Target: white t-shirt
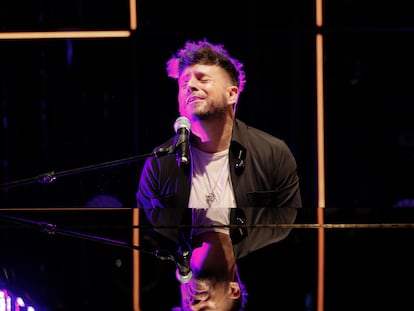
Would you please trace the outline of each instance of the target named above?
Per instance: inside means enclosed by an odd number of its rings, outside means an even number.
[[[193,227],[192,235],[197,235],[201,233],[210,231],[221,232],[229,234],[230,214],[230,209],[236,207],[234,195],[229,172],[228,150],[215,153],[207,153],[193,147],[192,150],[192,184],[189,201],[189,208],[193,208],[193,226],[207,226],[202,228]]]

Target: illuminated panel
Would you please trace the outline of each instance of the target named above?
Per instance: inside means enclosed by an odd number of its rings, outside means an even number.
[[[56,31],[34,32],[0,32],[0,40],[16,40],[39,39],[51,39],[74,38],[122,38],[131,36],[131,31],[137,29],[136,0],[129,0],[130,30],[117,30],[95,31]]]
[[[6,32],[0,33],[0,39],[7,40],[32,39],[51,39],[74,38],[105,38],[130,37],[131,32],[127,30],[122,31],[66,31],[44,32]]]

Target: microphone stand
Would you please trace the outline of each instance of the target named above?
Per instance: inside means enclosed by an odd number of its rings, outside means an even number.
[[[71,175],[94,170],[125,164],[141,159],[146,158],[152,156],[161,156],[173,153],[175,148],[172,146],[165,148],[160,148],[150,153],[145,154],[112,161],[106,162],[73,169],[57,172],[51,171],[34,177],[18,180],[3,184],[0,184],[0,190],[6,190],[14,187],[21,186],[36,183],[48,184],[60,177]]]

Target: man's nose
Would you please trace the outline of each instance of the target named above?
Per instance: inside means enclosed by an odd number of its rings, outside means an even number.
[[[191,92],[192,91],[195,89],[197,89],[198,84],[198,80],[194,77],[190,78],[187,82],[187,91]]]

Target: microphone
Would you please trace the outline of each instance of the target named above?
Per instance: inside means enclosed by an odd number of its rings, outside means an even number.
[[[174,146],[178,165],[181,168],[187,167],[190,163],[189,139],[190,125],[189,119],[183,116],[179,116],[176,120],[174,124],[174,129],[176,133],[176,137]]]
[[[190,267],[190,261],[191,253],[189,249],[182,249],[182,247],[181,246],[177,252],[177,255],[175,260],[177,268],[176,272],[176,276],[177,280],[181,283],[187,283],[191,280],[192,276],[192,271]]]

